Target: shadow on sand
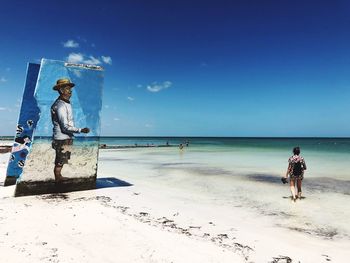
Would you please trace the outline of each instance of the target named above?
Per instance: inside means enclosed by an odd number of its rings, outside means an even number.
[[[309,192],[329,192],[342,194],[346,195],[350,195],[350,180],[342,180],[334,178],[322,177],[309,177],[308,178],[306,174],[303,181],[303,187]],[[251,181],[266,183],[266,184],[283,185],[281,181],[281,177],[274,175],[259,173],[254,174],[248,174],[243,177]],[[289,179],[285,186],[289,187]]]
[[[113,177],[103,178],[89,177],[91,178],[70,178],[62,181],[58,183],[53,180],[45,181],[37,181],[19,182],[16,186],[15,195],[16,197],[20,196],[33,195],[49,194],[66,193],[76,191],[90,190],[97,189],[115,187],[120,187],[133,186],[129,183],[118,179]]]
[[[98,178],[96,181],[96,189],[106,188],[115,187],[122,187],[133,186],[133,184],[131,184],[125,181],[117,179],[118,178],[111,177],[107,177],[109,178]]]
[[[282,186],[281,178],[273,175],[265,174],[249,174],[245,176],[248,179],[254,181],[263,182],[273,184],[281,184]]]
[[[293,197],[291,196],[282,196],[283,199],[288,199],[293,200]],[[300,200],[302,200],[307,198],[304,196],[296,198]]]

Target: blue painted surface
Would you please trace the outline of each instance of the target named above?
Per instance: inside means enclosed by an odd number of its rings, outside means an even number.
[[[44,59],[41,62],[41,67],[35,93],[35,97],[38,103],[41,112],[39,121],[35,132],[35,136],[52,136],[52,126],[50,109],[52,104],[57,98],[59,94],[52,89],[58,79],[67,78],[76,85],[72,90],[73,94],[70,100],[74,113],[74,122],[76,127],[89,127],[91,131],[88,135],[90,137],[100,135],[100,113],[102,101],[103,71],[76,67],[66,67],[64,62]]]
[[[83,152],[75,149],[88,148],[98,150],[100,131],[100,113],[102,105],[103,70],[92,66],[73,65],[60,61],[42,59],[41,64],[28,64],[27,74],[18,124],[16,132],[15,142],[13,146],[6,177],[16,178],[17,182],[37,179],[32,177],[31,172],[40,170],[44,172],[48,179],[52,178],[53,174],[46,172],[53,169],[50,167],[38,167],[43,165],[36,159],[48,156],[35,147],[36,143],[41,144],[46,142],[48,151],[54,151],[51,147],[51,138],[53,134],[53,126],[51,118],[51,106],[55,100],[59,97],[59,93],[52,89],[58,79],[67,78],[75,84],[72,96],[70,100],[73,110],[74,126],[79,128],[88,127],[91,131],[87,134],[74,134],[76,136],[72,154],[77,156]],[[92,156],[87,159],[92,167],[97,167],[97,156]],[[29,175],[23,170],[26,160],[29,155],[31,156],[31,162],[26,164],[29,168]],[[94,175],[97,171],[93,169],[81,173],[83,177]],[[48,163],[53,166],[54,159]],[[79,169],[78,165],[75,169]]]
[[[61,148],[61,153],[69,153],[69,157],[63,165],[62,176],[68,179],[80,178],[87,178],[91,181],[92,176],[96,178],[97,173],[98,151],[100,131],[100,114],[102,105],[103,69],[96,66],[67,63],[60,61],[42,59],[34,93],[34,98],[38,112],[39,120],[38,118],[32,138],[31,147],[26,154],[29,152],[29,158],[21,175],[17,180],[17,184],[30,181],[35,182],[52,181],[56,179],[53,168],[57,166],[56,158],[62,158],[52,146],[53,132],[53,125],[51,113],[51,107],[60,95],[58,91],[53,89],[59,79],[68,79],[76,85],[71,89],[72,95],[69,100],[72,110],[68,112],[73,114],[74,127],[81,129],[86,127],[90,129],[90,133],[74,133],[72,140],[75,142],[66,149]]]
[[[39,110],[36,99],[34,97],[35,88],[37,80],[40,67],[40,64],[29,63],[27,67],[27,72],[21,107],[16,131],[15,140],[12,150],[7,170],[6,177],[12,177],[19,178],[22,173],[24,164],[31,147],[33,132],[35,130],[37,123],[39,119]],[[28,138],[24,143],[23,137]]]

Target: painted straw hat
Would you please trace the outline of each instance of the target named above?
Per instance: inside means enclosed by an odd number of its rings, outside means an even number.
[[[62,79],[58,79],[55,86],[54,85],[53,90],[59,90],[59,88],[66,86],[72,87],[71,88],[75,86],[75,84],[71,82],[70,81],[68,78],[64,78]]]

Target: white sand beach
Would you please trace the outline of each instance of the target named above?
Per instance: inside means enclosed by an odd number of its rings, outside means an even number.
[[[319,222],[307,217],[308,203],[318,204],[318,209],[322,215],[322,202],[317,194],[309,194],[306,199],[296,203],[281,197],[289,194],[288,189],[282,185],[266,186],[265,190],[258,190],[262,200],[254,202],[246,191],[255,191],[249,184],[245,187],[228,179],[222,180],[217,176],[225,176],[228,170],[212,166],[206,168],[197,162],[189,151],[180,152],[176,149],[129,149],[125,150],[101,150],[98,171],[100,188],[94,190],[48,195],[13,198],[14,187],[0,187],[0,254],[9,262],[190,262],[347,262],[350,256],[348,249],[350,242],[346,228],[343,235],[333,234],[325,222],[324,227],[307,228],[308,222]],[[0,182],[3,182],[7,161],[10,154],[0,154]],[[227,194],[220,194],[215,191],[221,187]],[[340,222],[337,231],[342,229],[343,223]],[[232,188],[224,187],[231,184]],[[231,188],[234,193],[229,194]]]

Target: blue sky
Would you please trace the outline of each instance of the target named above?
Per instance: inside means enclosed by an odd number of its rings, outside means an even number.
[[[102,0],[89,3],[81,1],[0,1],[1,32],[0,45],[0,135],[13,135],[18,116],[27,62],[39,62],[41,58],[98,64],[105,68],[105,78],[102,116],[102,135],[149,136],[350,136],[350,33],[350,8],[346,1],[225,1],[221,0],[211,1],[106,1]]]

